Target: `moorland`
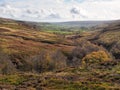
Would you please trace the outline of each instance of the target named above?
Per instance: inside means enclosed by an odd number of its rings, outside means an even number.
[[[120,88],[120,21],[115,21],[99,22],[91,22],[93,21],[87,23],[77,22],[77,26],[72,24],[76,22],[66,23],[68,22],[60,23],[41,23],[22,21],[12,20],[10,19],[0,18],[0,90],[119,90]]]

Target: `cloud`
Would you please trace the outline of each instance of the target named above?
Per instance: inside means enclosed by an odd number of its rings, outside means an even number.
[[[80,8],[76,7],[74,7],[69,11],[73,14],[80,14]]]
[[[13,7],[8,4],[1,4],[0,7],[1,14],[0,15],[1,16],[9,17],[10,18],[19,16],[20,12],[21,13],[19,9]]]
[[[18,0],[4,0],[4,2],[1,2],[0,0],[0,17],[5,17],[22,20],[37,21],[65,21],[82,20],[105,20],[120,19],[120,4],[119,6],[120,0]]]
[[[87,19],[88,18],[87,15],[86,10],[83,10],[82,8],[75,6],[73,7],[72,7],[70,11],[71,13],[73,18],[77,20],[78,18],[83,19]]]
[[[61,19],[60,15],[56,13],[53,13],[51,14],[45,18],[49,19]]]

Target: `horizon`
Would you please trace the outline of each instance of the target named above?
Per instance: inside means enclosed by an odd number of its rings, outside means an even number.
[[[10,18],[0,17],[0,19],[5,19],[17,21],[24,22],[29,22],[33,23],[31,22],[36,23],[63,23],[76,22],[109,22],[116,21],[120,21],[120,19],[112,20],[85,20],[79,21],[81,20],[75,21],[34,21],[24,20],[14,19]]]
[[[0,3],[0,10],[1,12],[0,17],[7,18],[24,21],[41,22],[62,22],[79,21],[104,21],[115,20],[119,20],[120,12],[120,4],[119,6],[120,0],[53,0],[47,0],[41,1],[37,0],[31,1],[33,0],[19,0],[21,1],[15,0],[1,0]]]

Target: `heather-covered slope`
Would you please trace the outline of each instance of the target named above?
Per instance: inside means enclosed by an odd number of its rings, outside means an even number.
[[[34,26],[34,23],[24,22],[7,19],[0,19],[0,90],[5,90],[3,89],[10,90],[107,90],[111,89],[113,90],[117,89],[118,90],[120,89],[120,60],[119,62],[120,56],[120,25],[119,21],[114,22],[105,27],[100,30],[79,32],[73,31],[68,34],[69,30],[64,34],[63,31],[55,33],[54,30],[48,32],[48,30],[39,27],[39,29]]]
[[[96,33],[95,32],[95,37],[90,40],[95,43],[96,43],[100,46],[101,45],[105,48],[111,53],[112,53],[113,57],[115,57],[115,59],[120,59],[120,21],[116,21],[116,22],[109,24],[109,26],[104,28],[103,30]]]

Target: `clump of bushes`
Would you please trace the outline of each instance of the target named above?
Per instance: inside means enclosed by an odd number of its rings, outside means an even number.
[[[118,42],[114,44],[110,51],[115,58],[116,59],[120,59],[120,41],[118,41]]]
[[[76,44],[79,45],[74,49],[73,50],[69,56],[68,57],[68,65],[76,67],[79,67],[81,63],[81,61],[83,58],[84,57],[89,54],[93,52],[96,52],[100,50],[101,48],[102,50],[102,48],[89,42],[90,41],[84,41],[84,40]]]
[[[16,70],[8,55],[5,53],[4,52],[2,48],[0,48],[0,74],[10,74],[15,73]]]
[[[18,72],[16,71],[29,72],[43,73],[41,72],[49,71],[58,70],[66,67],[67,65],[66,60],[67,62],[67,57],[59,50],[54,50],[50,52],[46,50],[41,50],[38,54],[32,55],[30,56],[23,53],[15,53],[8,55],[3,51],[4,50],[0,48],[0,74],[12,74]]]
[[[41,73],[42,72],[55,70],[64,68],[64,66],[65,68],[67,64],[66,63],[66,59],[67,59],[59,50],[55,51],[51,51],[51,53],[43,50],[44,51],[42,51],[37,55],[36,55],[32,58],[31,58],[30,62],[32,62],[32,67],[34,71]]]
[[[110,61],[110,59],[109,54],[104,51],[96,51],[98,52],[93,52],[85,56],[82,60],[82,64],[89,66],[91,64],[100,63],[101,62]]]

